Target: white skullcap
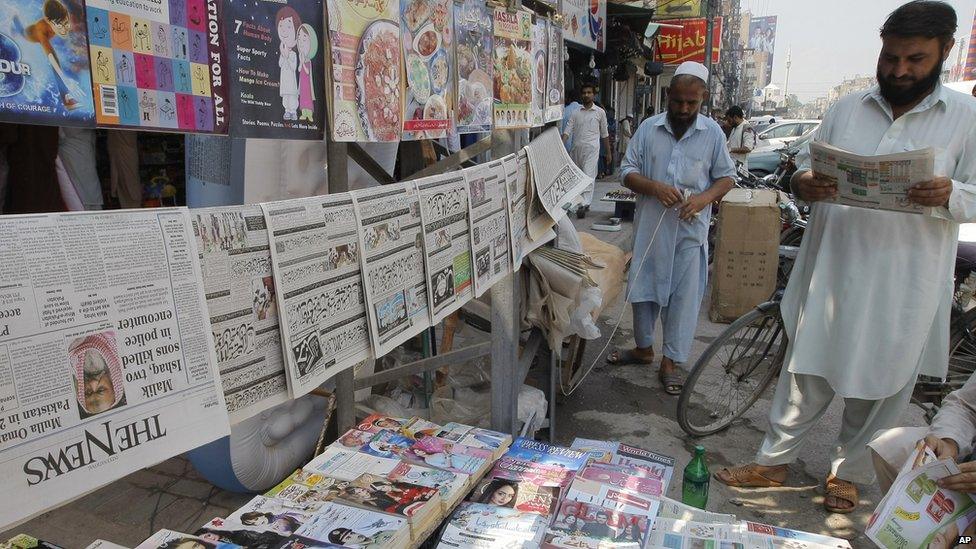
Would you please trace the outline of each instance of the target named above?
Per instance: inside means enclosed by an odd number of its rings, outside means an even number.
[[[690,75],[698,78],[707,84],[708,82],[709,72],[707,68],[699,62],[687,61],[680,64],[677,68],[674,76],[676,77],[680,75]]]

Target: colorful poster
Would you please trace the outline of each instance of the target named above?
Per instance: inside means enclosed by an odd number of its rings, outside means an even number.
[[[533,61],[531,82],[532,86],[530,112],[531,125],[534,127],[543,126],[546,104],[546,93],[548,42],[548,22],[542,18],[537,18],[532,29],[532,48],[531,52]]]
[[[399,21],[399,3],[391,0],[328,0],[327,5],[329,35],[328,44],[332,86],[328,96],[334,141],[396,142],[401,137],[403,84],[402,77],[401,31]]]
[[[403,0],[400,5],[403,53],[406,78],[404,118],[402,139],[407,140],[445,137],[451,121],[454,89],[453,49],[454,37],[452,0]]]
[[[532,59],[531,54],[532,44],[532,13],[522,11],[510,12],[503,8],[495,8],[494,13],[494,127],[501,129],[530,127],[529,113],[532,96]]]
[[[128,0],[86,0],[88,31],[97,124],[104,126],[120,126],[147,129],[204,133],[227,133],[226,57],[220,27],[222,17],[220,0],[156,0],[149,2],[136,2]]]
[[[762,88],[769,84],[771,80],[777,21],[777,16],[767,16],[765,17],[753,17],[750,22],[749,29],[749,47],[752,50],[751,55],[758,61],[762,62],[766,65],[765,76],[760,82],[757,82],[757,88]]]
[[[458,100],[456,112],[457,130],[459,134],[491,131],[492,125],[492,91],[494,69],[491,54],[493,50],[493,13],[486,3],[478,0],[466,0],[464,3],[454,3],[456,37],[457,77],[457,96]]]
[[[657,34],[659,58],[664,64],[677,65],[686,61],[704,63],[707,31],[706,18],[659,21],[662,23],[682,26],[682,28],[674,28],[662,27]],[[712,63],[717,64],[720,60],[721,39],[723,19],[719,17],[714,18],[713,34],[714,38],[712,56]]]
[[[230,74],[228,78],[232,82],[230,131],[236,137],[321,140],[323,136],[324,122],[324,54],[322,0],[225,0],[224,31],[228,45]]]
[[[606,40],[606,23],[607,19],[606,10],[606,0],[563,0],[563,31],[566,40],[603,52]]]
[[[548,122],[558,121],[562,119],[564,100],[564,57],[563,31],[561,25],[549,23],[548,28],[548,75],[546,83],[546,108],[543,121]]]
[[[94,108],[91,93],[91,74],[87,50],[85,18],[81,0],[23,0],[16,2],[0,2],[0,121],[71,126],[94,126]]]

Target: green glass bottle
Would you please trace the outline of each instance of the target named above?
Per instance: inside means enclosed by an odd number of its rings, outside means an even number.
[[[699,445],[695,447],[694,457],[685,468],[683,473],[682,496],[682,503],[702,509],[706,508],[708,497],[710,475],[704,455],[705,451],[704,447]]]

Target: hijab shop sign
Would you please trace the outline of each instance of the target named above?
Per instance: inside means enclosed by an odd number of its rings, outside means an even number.
[[[707,32],[706,18],[695,18],[661,21],[654,21],[658,23],[683,26],[679,28],[662,27],[657,35],[659,58],[664,64],[675,65],[688,61],[692,61],[704,64]],[[712,63],[717,64],[720,59],[721,40],[723,28],[723,20],[720,16],[714,19],[713,37]]]

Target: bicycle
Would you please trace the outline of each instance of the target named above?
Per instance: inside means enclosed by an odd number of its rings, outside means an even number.
[[[678,401],[677,410],[678,423],[685,432],[694,437],[708,436],[728,428],[752,406],[772,383],[781,370],[785,358],[787,343],[780,307],[783,290],[777,290],[772,299],[758,306],[735,321],[707,347],[690,372]],[[947,379],[919,379],[911,401],[923,408],[928,422],[934,416],[946,394],[962,386],[976,370],[976,308],[969,308],[976,288],[976,244],[968,245],[961,243],[956,265],[955,288],[950,323],[950,353]]]

